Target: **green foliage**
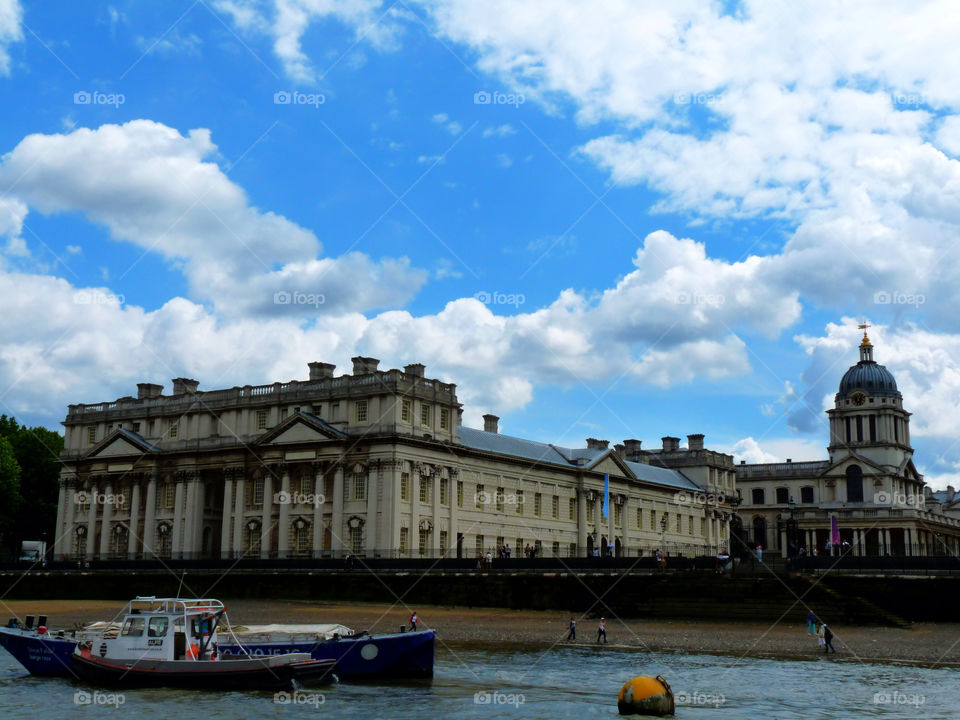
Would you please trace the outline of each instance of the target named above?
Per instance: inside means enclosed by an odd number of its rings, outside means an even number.
[[[0,434],[0,543],[7,538],[16,520],[18,508],[21,502],[20,483],[20,468],[15,455],[13,444],[5,437]]]

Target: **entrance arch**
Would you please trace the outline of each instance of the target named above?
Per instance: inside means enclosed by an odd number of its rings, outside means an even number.
[[[757,544],[767,548],[767,521],[765,517],[761,516],[758,516],[753,519],[753,541]]]

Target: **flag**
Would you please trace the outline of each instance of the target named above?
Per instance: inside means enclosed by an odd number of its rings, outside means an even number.
[[[839,545],[841,541],[838,525],[838,520],[836,515],[831,515],[831,543],[835,546]]]
[[[602,504],[602,513],[603,517],[609,517],[608,504],[609,506],[609,475],[605,473],[604,476],[604,492]]]

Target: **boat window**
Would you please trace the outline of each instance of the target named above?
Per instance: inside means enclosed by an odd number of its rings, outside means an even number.
[[[164,617],[155,617],[150,619],[149,623],[148,636],[151,637],[163,637],[167,634],[169,623],[168,618]]]
[[[144,618],[140,617],[126,618],[122,631],[122,636],[132,636],[139,637],[143,635],[145,623]]]

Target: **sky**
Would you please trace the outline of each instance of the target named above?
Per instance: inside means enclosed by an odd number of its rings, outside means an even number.
[[[306,378],[308,361],[326,361],[348,374],[353,355],[376,356],[384,369],[422,361],[428,376],[456,383],[466,426],[481,427],[483,413],[497,413],[504,433],[575,447],[589,437],[659,446],[661,437],[705,433],[707,446],[750,462],[824,459],[828,440],[826,415],[843,372],[858,360],[859,324],[867,322],[877,361],[893,371],[909,411],[916,464],[935,490],[960,480],[960,440],[956,432],[960,394],[960,82],[960,11],[952,2],[670,2],[534,0],[186,0],[49,3],[0,0],[0,413],[57,429],[69,403],[107,401],[136,393],[136,383],[195,377],[201,390]]]

